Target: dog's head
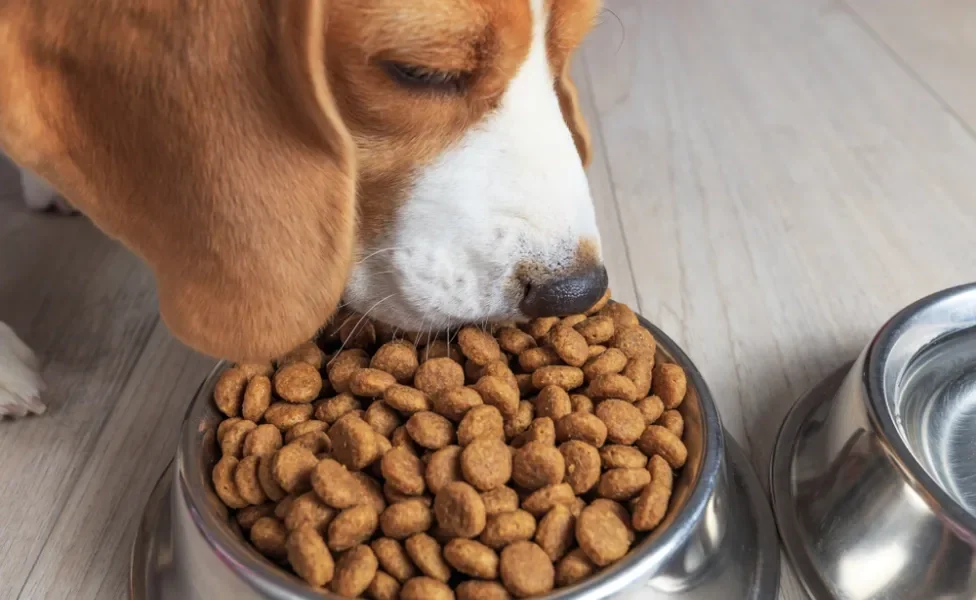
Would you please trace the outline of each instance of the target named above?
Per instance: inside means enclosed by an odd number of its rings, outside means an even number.
[[[233,19],[220,1],[172,27],[143,18],[142,39],[119,32],[106,34],[135,58],[93,73],[65,89],[97,89],[99,99],[72,97],[76,116],[61,131],[102,146],[73,158],[79,178],[61,174],[60,188],[83,187],[79,207],[150,262],[157,277],[162,315],[181,340],[208,353],[238,359],[275,356],[313,335],[334,311],[343,293],[352,308],[407,330],[582,311],[605,291],[606,279],[592,204],[583,168],[589,157],[589,140],[568,72],[570,57],[596,18],[597,0],[283,0],[240,4]]]

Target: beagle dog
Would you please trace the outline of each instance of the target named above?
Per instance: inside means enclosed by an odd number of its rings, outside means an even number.
[[[336,310],[341,297],[353,310],[408,331],[578,312],[595,302],[608,286],[585,168],[589,155],[589,139],[569,74],[570,57],[596,19],[599,0],[12,0],[0,4],[0,149],[24,170],[26,195],[33,206],[46,207],[58,194],[146,262],[155,276],[161,316],[178,339],[200,352],[233,360],[269,359],[311,338]],[[37,361],[8,326],[0,326],[0,416],[42,411]]]

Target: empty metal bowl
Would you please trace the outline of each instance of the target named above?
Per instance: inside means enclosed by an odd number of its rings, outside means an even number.
[[[976,598],[976,284],[939,292],[904,309],[883,326],[857,360],[819,385],[796,404],[781,428],[771,464],[771,486],[776,520],[788,555],[812,598],[849,600],[916,599],[962,600]]]
[[[660,358],[682,365],[688,374],[688,394],[680,409],[686,422],[688,461],[677,480],[669,512],[661,526],[638,545],[627,557],[593,578],[545,596],[549,599],[595,600],[620,593],[636,598],[769,600],[775,596],[779,579],[779,556],[771,513],[756,477],[744,455],[725,434],[711,396],[696,368],[676,345],[660,331],[643,322],[658,338]],[[339,597],[324,591],[314,591],[299,579],[268,561],[243,540],[234,522],[213,491],[210,472],[219,455],[214,432],[221,418],[210,399],[217,374],[226,367],[222,363],[209,375],[194,398],[185,419],[178,454],[151,497],[132,552],[131,597],[135,600],[290,599]]]

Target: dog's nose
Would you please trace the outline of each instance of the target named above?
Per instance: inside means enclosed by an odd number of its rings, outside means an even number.
[[[600,299],[608,287],[608,276],[605,267],[601,265],[584,271],[578,272],[538,285],[530,284],[520,306],[521,311],[530,318],[554,316],[562,316],[584,312]]]

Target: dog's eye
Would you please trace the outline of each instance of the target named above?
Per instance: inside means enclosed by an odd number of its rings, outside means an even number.
[[[442,71],[431,69],[425,67],[394,62],[384,62],[383,66],[387,73],[398,83],[404,86],[416,89],[424,89],[453,92],[458,92],[462,90],[469,74],[461,72]]]

